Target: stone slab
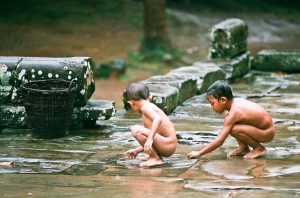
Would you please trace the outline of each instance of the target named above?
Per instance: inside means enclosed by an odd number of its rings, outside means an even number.
[[[256,70],[267,71],[273,71],[277,72],[279,71],[291,73],[299,73],[300,71],[300,50],[279,50],[267,49],[259,52],[257,54],[251,62],[251,65],[252,69]]]
[[[95,126],[97,120],[107,120],[114,116],[115,116],[116,110],[115,103],[114,101],[104,100],[94,100],[90,99],[85,106],[81,107],[75,107],[73,115],[72,126],[71,124],[71,129],[82,128],[90,128]]]
[[[179,98],[178,89],[174,87],[168,85],[164,85],[147,83],[147,85],[149,88],[150,92],[152,96],[152,102],[158,106],[160,108],[167,114],[169,114],[177,107]]]
[[[206,92],[207,89],[214,81],[219,80],[225,80],[225,74],[223,70],[215,64],[214,63],[200,62],[196,62],[191,66],[185,66],[175,69],[171,70],[167,75],[176,75],[181,76],[188,79],[189,78],[198,80],[197,81],[197,94],[201,94]]]
[[[145,80],[146,83],[149,84],[170,85],[168,86],[174,87],[178,89],[178,104],[180,104],[184,102],[186,100],[192,97],[196,94],[197,90],[197,81],[196,79],[181,77],[183,76],[173,75],[164,75],[160,76],[153,76],[150,78]]]
[[[88,100],[88,102],[85,106],[81,107],[75,107],[73,111],[72,119],[72,123],[70,129],[78,129],[86,127],[91,127],[95,126],[97,120],[105,120],[110,118],[115,115],[116,110],[114,101],[102,100]],[[21,105],[18,105],[11,103],[10,104],[0,105],[0,128],[26,128],[26,114],[25,107]]]
[[[250,54],[251,53],[247,52],[243,54],[238,56],[231,60],[227,61],[216,60],[212,61],[212,62],[216,64],[224,71],[226,75],[226,79],[231,80],[237,79],[242,77],[246,74],[250,72],[251,68],[250,63]]]
[[[152,102],[165,112],[167,114],[169,114],[177,107],[178,103],[178,88],[164,84],[154,84],[146,81],[142,81],[148,86],[150,93],[152,97]],[[130,105],[127,103],[128,99],[127,98],[124,89],[123,95],[123,99],[124,107],[127,111],[131,109]]]

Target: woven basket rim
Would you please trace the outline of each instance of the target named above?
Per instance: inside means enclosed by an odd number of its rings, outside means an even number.
[[[23,84],[20,85],[21,88],[27,91],[32,91],[44,93],[46,92],[50,93],[65,92],[75,91],[77,87],[77,84],[72,82],[76,82],[75,79],[69,81],[62,79],[49,79],[45,80],[38,80],[27,82]],[[34,88],[26,87],[27,85],[35,83],[39,83],[40,82],[61,82],[68,83],[69,85],[69,87],[64,88],[60,88],[56,90],[44,89],[36,89]]]

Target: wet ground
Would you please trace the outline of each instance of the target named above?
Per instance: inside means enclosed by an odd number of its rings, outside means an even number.
[[[0,187],[1,197],[167,197],[300,197],[300,101],[300,74],[282,75],[267,73],[256,73],[232,84],[235,95],[242,97],[252,96],[251,100],[259,103],[269,111],[274,119],[277,131],[275,138],[272,142],[265,144],[269,153],[264,157],[252,160],[244,160],[240,157],[226,159],[226,154],[237,146],[235,139],[228,139],[221,148],[197,160],[187,160],[186,154],[192,150],[199,149],[216,137],[222,126],[223,117],[212,111],[204,96],[197,96],[187,101],[169,116],[176,128],[178,136],[178,147],[176,152],[171,158],[166,158],[164,166],[147,169],[139,168],[140,159],[126,161],[122,157],[122,153],[138,144],[130,135],[129,126],[141,122],[140,117],[119,109],[116,116],[106,121],[99,121],[96,129],[71,132],[67,137],[49,140],[37,139],[30,136],[30,131],[5,129],[0,135],[0,162],[13,161],[16,165],[8,166],[0,166]],[[111,26],[100,21],[91,27],[87,25],[58,24],[51,28],[11,24],[0,24],[2,46],[0,50],[2,55],[34,56],[90,56],[97,62],[104,62],[116,58],[124,58],[129,50],[136,50],[142,29],[120,24]],[[170,24],[170,33],[177,46],[189,53],[192,60],[201,60],[207,56],[209,41],[209,27],[227,18],[238,17],[246,21],[249,27],[249,49],[252,55],[262,49],[270,48],[283,49],[299,49],[300,27],[299,18],[286,18],[273,15],[244,15],[240,13],[229,14],[215,13],[192,13],[173,10],[168,10],[168,16],[172,19]],[[131,78],[124,81],[119,79],[99,80],[93,98],[117,101],[117,107],[121,108],[122,91],[129,81],[148,78],[151,73],[130,71],[132,74]],[[269,89],[276,90],[270,94],[264,95]]]
[[[203,95],[196,96],[185,102],[180,106],[169,116],[176,128],[178,137],[178,147],[176,153],[169,158],[165,158],[163,166],[147,169],[139,167],[140,159],[124,160],[121,154],[128,149],[137,146],[137,142],[130,136],[129,126],[142,122],[138,115],[127,113],[120,109],[116,116],[106,121],[99,121],[97,129],[73,132],[66,137],[50,140],[36,139],[30,136],[28,130],[21,130],[17,131],[6,129],[0,135],[0,161],[13,161],[16,165],[8,166],[0,166],[0,190],[3,197],[163,197],[167,196],[172,197],[300,197],[300,145],[299,141],[300,131],[300,74],[291,75],[271,73],[253,73],[232,85],[235,96],[240,97],[249,97],[263,106],[271,113],[276,127],[276,136],[272,142],[264,144],[268,151],[268,155],[252,160],[244,160],[240,157],[227,158],[226,153],[234,149],[237,145],[234,139],[230,138],[226,140],[222,147],[198,160],[187,160],[186,155],[189,151],[201,148],[216,137],[222,126],[223,116],[213,112]],[[275,90],[267,95],[268,90]]]

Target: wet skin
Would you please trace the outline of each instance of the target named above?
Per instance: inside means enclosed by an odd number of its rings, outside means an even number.
[[[244,159],[253,159],[260,156],[267,154],[265,147],[260,143],[272,141],[275,133],[275,128],[271,117],[267,111],[259,105],[255,103],[245,99],[240,98],[236,98],[231,100],[227,100],[227,98],[223,97],[219,100],[212,96],[208,96],[207,98],[212,108],[216,113],[221,114],[226,110],[223,127],[219,135],[215,140],[199,151],[193,151],[188,154],[188,158],[197,158],[202,156],[212,151],[221,146],[229,134],[236,138],[239,145],[239,147],[230,153],[226,156],[230,157],[244,153]],[[249,146],[253,148],[252,152],[249,150]]]

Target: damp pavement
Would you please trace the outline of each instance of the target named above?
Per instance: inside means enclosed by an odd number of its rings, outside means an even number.
[[[178,145],[176,153],[169,158],[164,158],[164,165],[152,168],[139,168],[141,153],[137,159],[126,160],[121,156],[125,151],[138,145],[136,141],[130,135],[129,127],[134,124],[141,124],[141,119],[139,115],[129,113],[124,110],[118,110],[116,116],[108,120],[99,120],[95,129],[75,131],[63,138],[51,139],[37,139],[31,136],[29,130],[20,129],[16,130],[4,129],[0,136],[0,162],[12,161],[16,164],[9,166],[0,166],[0,187],[1,197],[167,197],[300,197],[300,74],[264,73],[252,72],[245,77],[231,84],[235,96],[247,98],[260,104],[268,110],[272,116],[276,127],[276,133],[274,141],[264,144],[269,152],[266,156],[251,160],[245,160],[240,156],[233,157],[229,160],[225,154],[236,148],[237,144],[233,138],[228,138],[222,146],[215,151],[204,156],[197,160],[188,160],[186,154],[192,150],[199,149],[214,139],[221,129],[224,117],[213,112],[204,95],[198,95],[186,101],[175,109],[169,116],[177,131]]]

